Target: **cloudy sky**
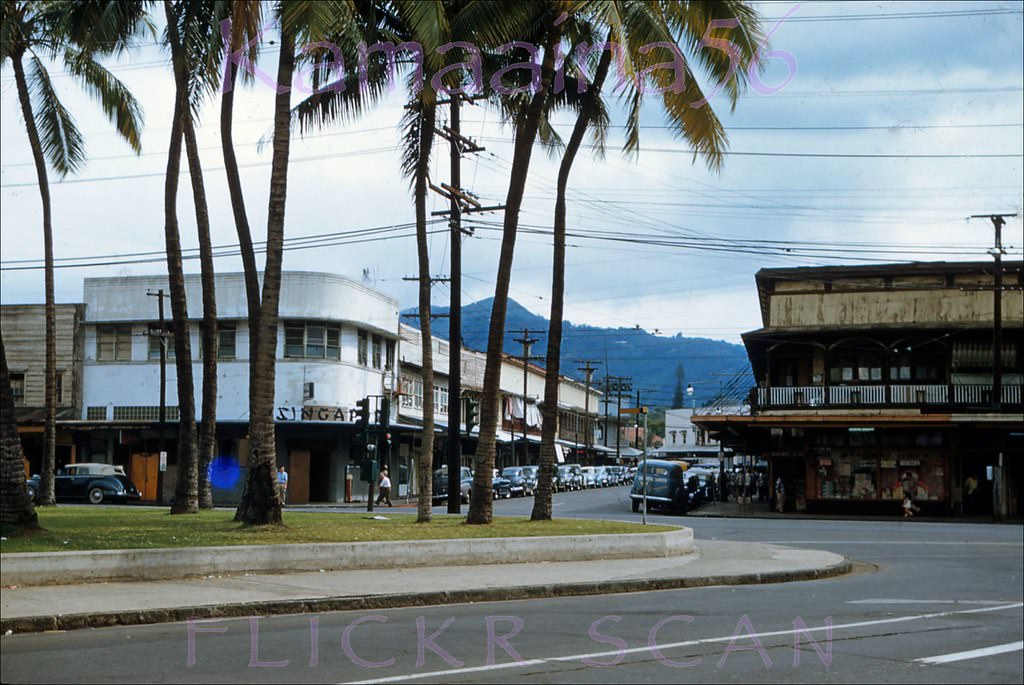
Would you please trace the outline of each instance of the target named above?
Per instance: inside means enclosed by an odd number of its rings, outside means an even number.
[[[760,326],[753,275],[761,267],[923,260],[989,259],[992,225],[969,214],[1020,211],[1024,192],[1024,28],[1024,4],[1009,2],[766,2],[758,4],[772,33],[768,69],[731,112],[721,97],[711,101],[728,128],[730,154],[719,172],[711,172],[666,130],[658,108],[647,108],[639,157],[620,155],[622,129],[612,129],[605,159],[582,153],[571,176],[566,318],[577,324],[641,327],[654,332],[738,341],[739,333]],[[381,106],[357,121],[316,132],[292,144],[285,236],[294,249],[310,236],[331,236],[286,252],[285,269],[327,271],[365,280],[409,307],[415,305],[415,284],[401,280],[416,273],[412,197],[399,172],[398,127],[403,101],[398,88]],[[81,301],[83,277],[164,273],[162,187],[174,82],[161,48],[148,45],[109,64],[141,101],[146,113],[144,153],[135,157],[71,79],[58,74],[57,85],[85,134],[90,161],[78,174],[51,185],[57,258],[95,264],[57,270],[57,301]],[[3,304],[43,301],[43,272],[33,267],[42,256],[40,200],[10,68],[0,73],[0,218]],[[538,314],[549,314],[550,239],[557,161],[536,150],[521,223],[540,232],[520,234],[510,296]],[[238,97],[235,132],[251,223],[258,235],[265,223],[270,154],[256,145],[269,132],[273,93],[259,80]],[[493,110],[476,105],[463,110],[463,131],[486,149],[463,161],[463,184],[488,205],[504,201],[512,152],[511,135]],[[199,130],[216,245],[232,246],[236,241],[219,149],[216,103],[204,109]],[[475,234],[464,242],[464,303],[493,295],[501,214],[478,215]],[[179,206],[184,247],[197,246],[188,184],[183,177]],[[448,238],[441,232],[430,241],[434,275],[448,275]],[[1011,257],[1020,258],[1023,241],[1020,217],[1011,220],[1003,236]],[[439,143],[431,178],[447,182],[447,149]],[[221,272],[242,270],[237,256],[223,256],[216,264]],[[446,306],[450,292],[443,283],[435,286],[435,304]],[[113,264],[139,252],[143,263]],[[397,227],[368,239],[360,231]],[[435,196],[432,210],[447,208]]]

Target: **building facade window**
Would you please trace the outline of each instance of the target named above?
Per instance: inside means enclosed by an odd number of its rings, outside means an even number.
[[[237,326],[235,322],[218,322],[218,359],[232,360],[236,358],[236,351],[235,347],[236,341],[236,328]]]
[[[446,387],[435,385],[434,388],[434,397],[435,411],[439,414],[448,414],[448,391]]]
[[[357,360],[359,365],[366,366],[368,363],[368,332],[360,329],[358,332],[358,337]]]
[[[132,331],[131,326],[123,325],[102,325],[97,327],[97,360],[104,361],[131,361]]]
[[[24,405],[25,399],[25,375],[22,373],[10,373],[9,377],[15,405],[20,406]]]
[[[152,361],[159,361],[161,340],[160,327],[159,323],[154,322],[149,324],[147,329],[148,335],[148,359]],[[176,358],[172,323],[165,321],[163,337],[166,347],[166,360],[172,360]]]
[[[423,395],[423,387],[422,380],[413,376],[403,375],[400,380],[401,404],[402,408],[422,409]]]
[[[340,360],[340,326],[324,322],[310,321],[285,321],[285,358],[294,358]]]
[[[394,369],[395,353],[395,342],[392,340],[386,340],[386,352],[385,369],[390,371]]]
[[[64,404],[64,371],[57,371],[55,375],[55,403],[59,406]]]
[[[830,382],[834,384],[849,383],[877,383],[883,380],[881,355],[872,353],[841,353],[832,360],[830,371]]]
[[[381,337],[377,335],[372,335],[372,366],[376,369],[381,369],[383,364],[382,354],[383,342]]]

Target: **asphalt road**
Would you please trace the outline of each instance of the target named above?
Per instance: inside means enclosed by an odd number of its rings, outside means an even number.
[[[471,682],[563,683],[742,682],[1022,683],[1024,541],[1020,525],[879,521],[687,518],[697,538],[775,543],[834,551],[858,561],[855,574],[821,581],[483,604],[230,620],[3,637],[0,673],[4,682],[296,682]],[[555,496],[555,516],[588,516],[637,520],[629,510],[625,487]],[[528,514],[532,499],[496,502],[497,514]]]

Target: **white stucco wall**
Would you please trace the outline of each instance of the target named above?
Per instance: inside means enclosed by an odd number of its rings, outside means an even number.
[[[351,410],[359,398],[384,392],[385,376],[397,375],[397,368],[389,371],[358,364],[358,329],[366,330],[398,343],[398,301],[338,275],[287,271],[282,278],[281,322],[290,319],[327,321],[341,323],[341,360],[283,359],[283,322],[278,329],[275,407],[327,406]],[[159,404],[159,362],[148,358],[147,324],[157,320],[157,302],[145,293],[168,288],[166,277],[142,277],[85,279],[85,334],[83,419],[89,406],[154,406]],[[236,320],[236,361],[220,360],[218,364],[218,418],[223,421],[248,421],[248,332],[243,275],[227,274],[217,276],[218,320]],[[97,323],[131,323],[133,331],[131,361],[97,361]],[[190,337],[194,358],[198,349],[198,321],[202,315],[199,275],[186,276],[190,321]],[[167,405],[178,405],[175,364],[170,359],[167,364]],[[197,358],[193,365],[196,407],[200,411],[202,364]],[[314,398],[303,400],[304,383],[314,383]],[[165,301],[165,319],[170,320],[170,305]]]

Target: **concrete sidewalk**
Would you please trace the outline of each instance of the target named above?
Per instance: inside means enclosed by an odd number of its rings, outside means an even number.
[[[670,557],[455,566],[212,576],[180,580],[112,582],[34,587],[5,587],[0,590],[0,632],[31,632],[181,621],[190,619],[370,609],[659,590],[716,585],[782,582],[817,579],[850,572],[852,562],[834,553],[759,544],[695,540],[693,553]]]

